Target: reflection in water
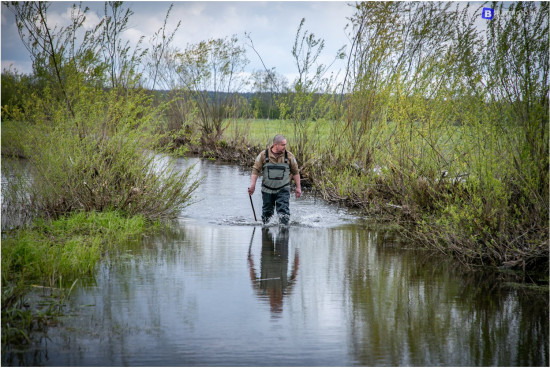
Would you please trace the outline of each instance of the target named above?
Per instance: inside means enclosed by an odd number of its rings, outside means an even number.
[[[450,268],[450,262],[438,265],[421,253],[403,251],[378,234],[356,227],[333,229],[291,228],[286,232],[273,228],[251,236],[253,229],[241,226],[207,226],[190,222],[181,225],[180,231],[149,238],[142,247],[133,249],[130,256],[102,263],[95,276],[96,282],[76,287],[68,303],[63,324],[48,331],[48,339],[26,352],[2,350],[3,365],[104,366],[168,365],[207,366],[417,366],[548,366],[548,296],[503,287],[487,277],[462,277]]]
[[[250,217],[250,204],[246,188],[249,182],[249,171],[240,173],[232,167],[201,162],[200,171],[206,175],[206,184],[201,188],[203,201],[186,209],[186,218],[174,225],[175,229],[150,237],[134,247],[121,249],[119,254],[100,263],[92,281],[76,286],[67,302],[63,323],[49,329],[47,338],[26,349],[2,349],[2,365],[109,366],[480,366],[549,366],[549,316],[548,293],[507,287],[502,281],[503,275],[462,275],[454,269],[452,260],[429,259],[425,253],[406,250],[382,232],[370,231],[359,224],[348,222],[348,216],[335,207],[302,198],[292,204],[294,220],[288,231],[272,227],[260,233],[252,221],[239,221],[239,216]]]
[[[490,366],[506,365],[521,366],[548,364],[548,304],[543,295],[505,288],[493,275],[485,274],[462,275],[452,268],[452,262],[442,262],[417,252],[404,252],[379,235],[358,230],[341,233],[341,241],[350,244],[351,248],[347,254],[347,276],[350,281],[351,306],[352,310],[351,349],[359,365],[373,366],[382,364],[396,366],[425,365]]]
[[[262,246],[260,268],[260,277],[256,277],[256,271],[252,254],[252,240],[249,248],[248,257],[250,272],[250,276],[253,286],[262,298],[268,298],[272,313],[276,315],[282,312],[283,308],[283,299],[290,291],[296,280],[299,266],[299,255],[297,251],[295,253],[290,274],[288,274],[289,259],[289,231],[287,227],[272,229],[263,227],[262,230]],[[256,229],[254,227],[253,236]]]

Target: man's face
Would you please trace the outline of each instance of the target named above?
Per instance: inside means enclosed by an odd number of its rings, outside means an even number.
[[[285,151],[287,142],[286,139],[281,142],[282,143],[274,144],[273,148],[273,152],[276,153],[281,153]]]

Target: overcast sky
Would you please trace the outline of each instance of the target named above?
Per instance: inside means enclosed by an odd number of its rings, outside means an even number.
[[[268,68],[276,67],[277,73],[285,75],[290,83],[296,74],[296,70],[291,53],[297,29],[302,18],[306,19],[305,28],[326,41],[323,53],[323,61],[326,65],[330,64],[339,48],[348,43],[345,30],[348,19],[354,12],[348,1],[264,2],[250,1],[233,2],[195,1],[191,2],[175,1],[169,21],[168,30],[173,30],[180,19],[182,23],[174,39],[174,46],[184,49],[186,45],[195,43],[212,38],[221,38],[235,34],[244,42],[244,32],[250,33],[256,49],[262,57]],[[16,27],[13,13],[2,3],[1,24],[1,55],[2,69],[7,68],[12,64],[20,73],[31,73],[31,63],[27,51],[21,42]],[[130,20],[130,27],[123,35],[133,42],[143,35],[147,39],[163,25],[164,19],[171,2],[147,1],[124,2],[135,13]],[[53,2],[48,11],[49,22],[63,24],[69,19],[69,10],[73,2]],[[96,24],[104,12],[104,2],[82,2],[91,9],[87,19],[89,25]],[[249,47],[246,53],[251,62],[247,70],[251,71],[264,69],[256,55]]]

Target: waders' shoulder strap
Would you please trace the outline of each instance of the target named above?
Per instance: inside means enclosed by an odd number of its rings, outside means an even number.
[[[266,148],[265,153],[265,164],[269,163],[269,155],[268,148]],[[284,163],[287,164],[288,162],[288,155],[286,149],[284,152]]]

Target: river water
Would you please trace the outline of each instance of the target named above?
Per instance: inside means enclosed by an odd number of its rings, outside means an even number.
[[[368,221],[352,211],[328,204],[306,193],[299,199],[291,198],[291,223],[289,228],[278,227],[276,219],[265,228],[254,220],[247,191],[250,173],[231,165],[218,164],[198,159],[179,160],[182,169],[194,163],[196,173],[205,179],[196,193],[197,202],[183,210],[172,230],[151,237],[101,262],[93,279],[80,281],[71,293],[61,323],[48,329],[47,336],[29,350],[2,352],[4,364],[67,366],[440,366],[549,366],[549,324],[548,293],[513,287],[500,281],[501,275],[462,275],[451,260],[436,259],[396,241],[386,231],[373,231]],[[257,216],[261,213],[261,194],[252,195]]]

